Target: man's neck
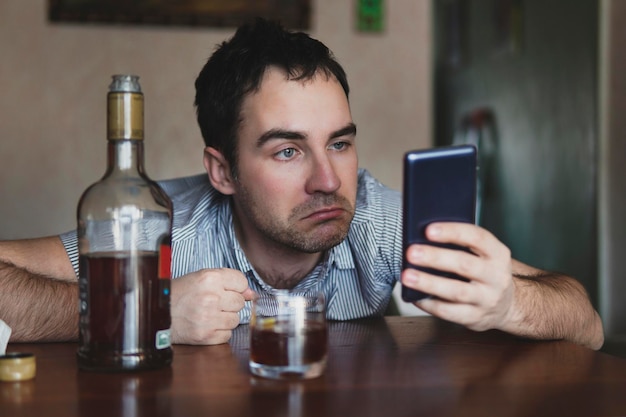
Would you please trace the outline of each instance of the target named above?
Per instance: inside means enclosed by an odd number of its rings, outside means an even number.
[[[274,258],[269,266],[256,263],[248,257],[255,270],[263,280],[266,283],[274,288],[281,289],[291,289],[298,285],[315,267],[319,261],[321,254],[317,254],[312,263],[307,262],[306,264],[302,262],[288,263],[283,260],[285,258]]]
[[[316,266],[320,261],[322,257],[322,253],[311,254],[301,253],[296,253],[267,245],[247,245],[245,241],[240,240],[240,244],[248,260],[265,283],[277,289],[289,289],[293,288],[305,278]]]
[[[263,281],[274,288],[281,289],[292,289],[299,283],[313,270],[323,257],[324,253],[305,253],[279,244],[269,239],[254,235],[242,233],[238,220],[234,219],[235,233],[237,239],[248,260]]]

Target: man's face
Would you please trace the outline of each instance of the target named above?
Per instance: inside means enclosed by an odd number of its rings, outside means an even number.
[[[238,143],[238,172],[233,198],[240,238],[245,246],[262,245],[308,253],[324,251],[340,243],[347,235],[355,208],[358,164],[355,144],[356,128],[352,121],[349,105],[342,87],[335,78],[319,74],[309,81],[289,81],[281,70],[269,69],[265,75],[259,91],[251,94],[243,101]]]

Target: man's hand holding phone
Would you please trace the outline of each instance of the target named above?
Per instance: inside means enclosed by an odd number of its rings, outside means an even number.
[[[461,324],[471,329],[479,331],[503,327],[504,324],[518,319],[512,316],[515,290],[512,274],[513,262],[509,249],[488,231],[473,224],[461,223],[432,223],[425,230],[426,237],[432,242],[452,244],[468,248],[470,252],[444,248],[426,244],[418,244],[410,245],[405,252],[406,260],[413,265],[433,270],[444,271],[463,277],[468,281],[451,279],[412,268],[405,269],[402,273],[402,283],[406,288],[431,295],[414,303],[421,309],[437,317]]]
[[[477,149],[470,145],[462,145],[407,152],[404,159],[403,226],[403,249],[402,296],[405,301],[413,302],[421,309],[437,317],[458,323],[475,330],[483,330],[500,327],[516,318],[510,316],[514,310],[514,285],[510,250],[488,231],[475,225],[477,178]]]

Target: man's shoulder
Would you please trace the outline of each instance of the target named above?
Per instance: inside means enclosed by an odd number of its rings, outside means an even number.
[[[376,179],[368,172],[360,169],[359,176],[356,209],[348,237],[348,241],[352,241],[352,245],[358,245],[363,252],[367,248],[370,257],[375,257],[378,252],[378,247],[382,246],[387,250],[393,250],[393,243],[401,236],[402,202],[400,193],[384,185]],[[360,257],[367,256],[364,252]]]
[[[188,176],[168,179],[156,181],[171,199],[178,195],[186,192],[198,186],[210,186],[207,174],[205,173]]]
[[[218,202],[223,200],[223,196],[213,188],[209,181],[206,173],[191,176],[176,178],[159,181],[158,182],[161,187],[168,195],[173,203],[174,213],[174,220],[173,225],[175,234],[181,233],[186,234],[185,230],[192,231],[201,223],[211,222],[214,220]]]
[[[357,203],[357,212],[376,214],[383,214],[390,209],[401,208],[401,195],[399,191],[387,187],[374,177],[365,169],[360,169],[358,176]]]

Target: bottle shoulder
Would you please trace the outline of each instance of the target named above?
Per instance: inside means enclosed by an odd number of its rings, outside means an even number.
[[[109,210],[114,207],[127,206],[133,206],[142,209],[154,211],[165,211],[171,213],[172,209],[172,205],[171,201],[167,195],[156,182],[146,177],[114,176],[106,176],[99,181],[89,186],[83,193],[79,201],[78,210],[94,209]]]

